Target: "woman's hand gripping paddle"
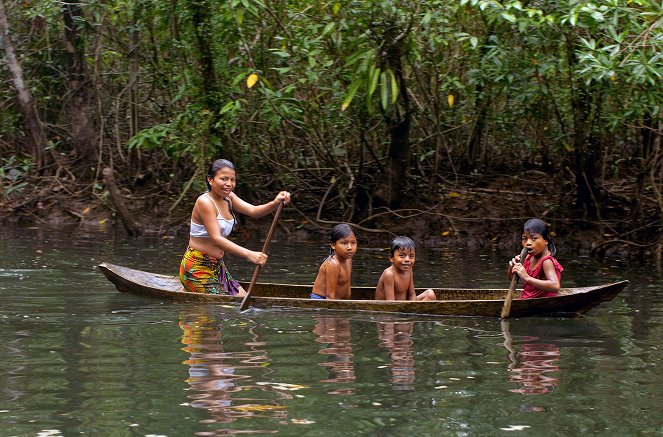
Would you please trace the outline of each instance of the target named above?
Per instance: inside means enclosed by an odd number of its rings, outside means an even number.
[[[262,253],[267,253],[275,228],[278,221],[279,216],[285,202],[281,201],[278,206],[275,213],[274,217],[263,247],[262,249]],[[254,271],[254,273],[247,291],[242,301],[239,310],[243,311],[247,309],[249,305],[249,301],[252,290],[257,280],[259,273],[261,269],[261,265],[257,265]]]
[[[509,317],[511,309],[511,305],[516,285],[519,277],[514,271],[513,274],[508,292],[507,293],[501,313],[501,318],[506,319]],[[520,263],[524,262],[525,258],[527,255],[527,248],[523,248],[520,255]]]

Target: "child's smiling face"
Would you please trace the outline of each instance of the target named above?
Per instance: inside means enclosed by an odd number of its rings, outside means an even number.
[[[525,231],[522,236],[522,243],[524,248],[525,246],[528,250],[528,254],[532,256],[537,256],[547,249],[548,241],[543,238],[540,234],[534,233],[530,233],[529,231]]]
[[[407,271],[412,269],[415,263],[415,250],[411,248],[403,248],[395,251],[394,254],[389,257],[390,260],[396,269],[400,271]]]

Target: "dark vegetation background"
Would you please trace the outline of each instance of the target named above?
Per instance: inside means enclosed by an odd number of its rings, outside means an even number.
[[[174,233],[186,227],[193,201],[204,190],[204,175],[211,160],[222,156],[235,162],[239,171],[238,194],[250,202],[268,201],[281,188],[294,192],[294,205],[284,211],[281,228],[291,239],[327,238],[328,230],[336,222],[354,222],[363,237],[385,239],[402,232],[428,244],[517,248],[520,224],[530,216],[544,217],[567,248],[597,255],[616,253],[661,259],[663,248],[662,74],[663,41],[661,1],[493,1],[465,0],[369,1],[185,0],[110,0],[104,1],[0,0],[0,30],[3,56],[0,65],[0,221],[38,224],[78,223],[89,226],[110,221],[136,235],[147,232]],[[240,238],[258,238],[270,220],[244,224]]]

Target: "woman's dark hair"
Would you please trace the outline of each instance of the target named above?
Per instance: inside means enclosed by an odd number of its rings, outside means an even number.
[[[390,252],[390,256],[394,255],[396,251],[399,251],[405,249],[409,249],[416,250],[416,246],[414,241],[408,237],[402,236],[397,236],[392,240],[391,245]]]
[[[552,256],[556,256],[556,247],[551,237],[547,224],[543,220],[535,218],[531,218],[522,227],[522,231],[523,235],[527,230],[531,234],[538,234],[548,242],[548,248]]]
[[[209,191],[211,190],[211,186],[207,178],[214,178],[217,172],[223,168],[229,168],[235,170],[234,164],[228,160],[224,159],[218,159],[213,161],[208,170],[207,177],[205,178],[205,182]]]
[[[343,238],[347,237],[351,235],[356,235],[353,229],[350,225],[344,223],[342,224],[335,225],[330,234],[330,244],[334,243]],[[330,246],[328,257],[333,256],[333,251]]]

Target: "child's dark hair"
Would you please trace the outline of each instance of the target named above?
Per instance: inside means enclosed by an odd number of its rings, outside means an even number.
[[[390,252],[390,256],[392,256],[396,253],[394,252],[405,249],[409,249],[416,250],[416,246],[414,241],[408,237],[402,236],[397,236],[392,240],[391,245]]]
[[[552,256],[556,256],[556,247],[551,237],[547,224],[543,220],[535,218],[531,218],[522,227],[522,233],[526,233],[524,232],[527,231],[532,234],[538,234],[548,242],[548,248]]]
[[[356,235],[352,227],[348,224],[342,223],[342,224],[335,225],[330,234],[330,239],[329,243],[331,244],[336,242],[341,239],[347,237],[351,235]],[[330,246],[329,253],[328,257],[333,255],[333,251]]]
[[[224,159],[218,159],[213,161],[208,170],[207,177],[205,178],[205,182],[209,191],[211,190],[211,186],[207,178],[214,178],[217,172],[223,168],[229,168],[235,171],[235,166],[231,161]]]

